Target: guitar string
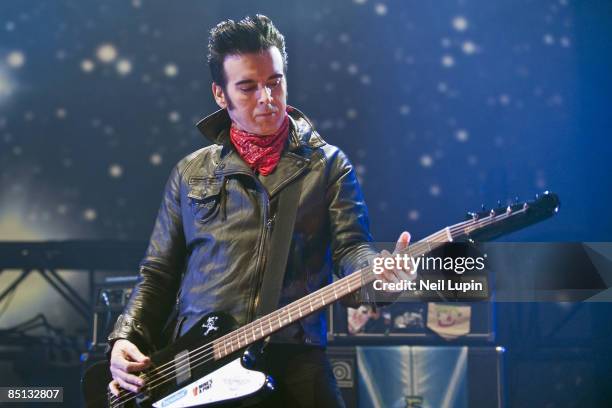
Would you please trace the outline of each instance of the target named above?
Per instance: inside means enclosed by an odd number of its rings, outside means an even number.
[[[202,350],[206,350],[202,356],[198,359],[194,360],[195,365],[192,367],[195,368],[215,358],[206,358],[212,354],[208,351],[212,350],[213,355],[214,351],[215,342],[218,342],[229,336],[225,335],[220,338],[197,349],[189,354],[194,354],[194,358],[198,352]],[[489,218],[489,219],[485,218],[484,220],[473,220],[477,222],[464,222],[459,225],[464,225],[470,223],[476,223],[480,224],[479,227],[482,227],[492,223],[494,221],[496,221],[507,218],[511,215],[507,214],[501,214],[498,216]],[[151,389],[161,385],[166,382],[174,378],[174,375],[169,377],[167,381],[164,381],[163,375],[158,375],[162,372],[158,372],[157,378],[152,378],[148,388]],[[238,337],[238,349],[240,349],[240,343],[239,339],[243,334],[245,337],[247,340],[246,334],[237,333],[232,336],[230,332],[229,340],[230,338],[233,342]],[[254,330],[256,321],[251,324],[247,325],[240,330],[239,331],[245,332],[249,329]],[[412,246],[413,252],[418,243],[422,245],[427,244],[429,247],[429,242],[423,243],[424,242],[419,242]],[[174,364],[175,370],[173,370],[178,372],[181,369],[180,364]],[[354,275],[355,279],[359,276],[361,278],[358,274],[352,274],[348,278],[352,278]],[[288,311],[297,306],[299,309],[299,305],[288,305],[293,307],[288,308]],[[159,383],[154,385],[154,381],[158,379],[163,380]],[[434,237],[437,235],[444,235],[442,231],[431,236]],[[450,230],[455,232],[460,228],[455,227]],[[265,319],[260,321],[260,328],[263,323]],[[275,331],[283,327],[281,324]],[[322,296],[325,291],[321,291],[320,296]],[[168,365],[172,365],[173,362],[165,364]],[[273,318],[271,315],[268,320]],[[247,342],[249,341],[245,341],[245,347]],[[117,400],[121,398],[117,397]],[[187,365],[186,363],[182,365]],[[133,396],[136,397],[136,395]],[[275,313],[278,314],[280,313]],[[112,401],[115,402],[117,401]]]
[[[193,353],[193,357],[202,357],[193,361],[198,364],[194,365],[193,369],[194,368],[211,360],[206,358],[212,354],[208,351],[212,350],[213,355],[214,353],[214,348],[215,344],[223,340],[229,340],[232,342],[230,348],[236,343],[232,343],[238,338],[238,344],[237,349],[244,348],[240,346],[240,337],[245,337],[245,347],[247,343],[252,344],[248,340],[248,336],[246,332],[250,329],[254,333],[255,328],[257,321],[255,321],[234,332],[234,334],[230,333],[215,340],[191,352],[190,357]],[[493,217],[486,217],[485,219],[477,220],[469,220],[455,225],[451,228],[448,228],[452,231],[455,232],[462,228],[465,224],[479,224],[478,227],[482,227],[486,226],[490,224],[494,221],[497,221],[506,218],[510,215],[514,215],[519,212],[517,211],[513,214],[504,213]],[[162,373],[169,370],[158,370],[165,366],[173,366],[174,370],[172,370],[177,372],[181,369],[180,364],[176,364],[176,361],[173,361],[161,366],[157,370],[157,377],[151,377],[149,387],[149,389],[153,389],[157,386],[161,385],[165,382]],[[425,245],[429,246],[431,244],[428,242],[421,242],[425,240],[421,240],[410,247],[413,252],[419,244],[424,246]],[[265,323],[265,320],[280,318],[280,316],[270,316],[265,319],[265,318],[259,319],[260,331],[261,329],[261,325]],[[446,229],[444,229],[428,237],[443,236]],[[296,305],[300,310],[300,305],[298,304],[294,305],[290,304],[286,311],[290,313],[291,309],[295,309]],[[155,384],[153,382],[158,379],[162,379],[162,383]],[[349,277],[358,276],[361,278],[358,273],[349,275]],[[329,292],[329,290],[322,291],[317,295],[322,296],[324,292]],[[279,314],[284,308],[273,314],[275,315]],[[201,350],[205,354],[201,356],[198,354]],[[284,326],[280,325],[275,331],[280,329]],[[187,365],[189,361],[188,359],[183,365]],[[173,380],[174,375],[168,378]],[[315,292],[312,297],[318,294]],[[226,355],[231,354],[226,351]],[[321,289],[329,289],[328,287]],[[227,351],[227,346],[225,346],[225,347]],[[203,358],[206,361],[202,361]],[[117,397],[118,400],[121,397]],[[285,322],[287,321],[285,318]],[[266,336],[264,335],[262,338]],[[236,333],[241,332],[243,333]]]
[[[245,343],[249,343],[247,332],[256,330],[257,325],[261,326],[266,323],[266,320],[277,320],[282,312],[287,312],[289,313],[297,307],[299,312],[301,305],[297,304],[300,302],[306,303],[305,299],[301,299],[294,303],[296,304],[291,304],[287,307],[279,310],[268,316],[262,318],[250,323],[235,331],[219,338],[215,341],[228,340],[234,342],[234,340],[238,340],[237,348],[241,348],[240,343],[240,338],[246,338]],[[474,222],[470,220],[453,226],[452,231],[455,232],[460,229],[463,225]],[[418,245],[429,246],[430,242],[418,242],[409,247],[414,251]],[[445,230],[441,230],[441,231],[431,235],[430,237],[439,236],[443,238]],[[323,294],[315,292],[307,297],[314,298]],[[334,288],[326,287],[325,290],[334,289]],[[334,286],[340,286],[337,281]],[[197,352],[197,349],[191,352]],[[163,366],[159,366],[160,370]],[[267,321],[268,325],[271,322]]]
[[[245,345],[250,344],[258,340],[248,341],[248,333],[249,329],[254,336],[257,324],[260,328],[266,323],[271,324],[273,320],[279,320],[281,314],[297,310],[300,311],[301,307],[300,303],[305,303],[305,299],[300,299],[269,315],[265,316],[208,343],[190,352],[189,359],[185,359],[183,363],[173,360],[158,367],[154,371],[153,376],[146,378],[149,383],[148,390],[153,389],[175,378],[174,371],[180,374],[181,366],[191,366],[189,363],[196,363],[190,368],[194,369],[214,359],[215,350],[214,349],[215,343],[230,341],[230,348],[236,345],[235,341],[238,341],[236,350],[243,348],[240,344],[243,336]],[[445,237],[447,229],[453,234],[461,230],[466,231],[464,227],[470,224],[478,229],[526,211],[524,208],[510,213],[506,212],[499,215],[465,221],[439,231],[421,240],[409,247],[408,252],[414,251],[418,245],[430,247],[431,241],[426,238]],[[335,286],[339,286],[338,281],[321,289],[308,296],[310,301],[314,297],[322,297],[335,292]],[[361,282],[362,278],[359,272],[369,268],[365,268],[347,276],[346,284],[350,279]],[[281,323],[278,328],[259,338],[263,338],[284,327]],[[135,393],[132,398],[122,402],[124,403],[139,395]],[[171,375],[163,375],[170,371],[174,372]],[[121,395],[116,397],[116,400],[121,399]],[[308,315],[315,311],[304,313]],[[356,290],[361,285],[356,285]],[[162,382],[155,383],[158,379]],[[224,345],[225,351],[228,345]],[[191,357],[196,358],[192,362]],[[234,352],[226,353],[225,356]],[[287,319],[282,320],[286,323]],[[327,302],[331,302],[330,298]]]
[[[235,345],[234,340],[239,340],[243,337],[246,339],[248,338],[248,334],[244,333],[237,333],[240,332],[244,332],[251,331],[255,330],[258,322],[259,322],[259,326],[266,323],[265,319],[270,320],[277,320],[278,316],[275,315],[281,314],[284,308],[279,310],[272,315],[267,316],[263,318],[250,323],[244,326],[240,329],[219,338],[214,341],[228,340],[233,342],[231,343]],[[454,232],[460,229],[466,224],[474,223],[472,219],[461,223],[457,224],[452,227],[452,231]],[[417,242],[410,247],[413,252],[419,245],[426,246],[430,246],[429,242]],[[445,230],[442,230],[438,232],[427,237],[426,238],[434,237],[438,236],[443,237]],[[298,308],[298,311],[301,307],[297,304],[287,305],[290,306],[294,306],[289,308],[288,312],[290,313],[292,309]],[[192,354],[198,351],[198,349],[191,351],[190,356],[191,357],[196,357],[195,355],[191,355]],[[317,293],[315,291],[310,297],[316,297]],[[165,367],[163,366],[157,367],[158,371]],[[240,341],[238,341],[238,348],[241,348]],[[422,241],[430,241],[432,240],[424,239]],[[324,289],[336,289],[327,287]],[[306,303],[304,299],[301,299],[302,302]],[[172,363],[168,363],[165,365],[172,365]],[[322,295],[322,292],[317,295]],[[248,342],[247,339],[244,343]],[[231,335],[228,339],[228,335]],[[270,324],[269,320],[267,323]]]
[[[189,353],[189,355],[193,354],[193,357],[202,357],[198,359],[194,360],[195,365],[192,367],[195,368],[211,360],[210,358],[206,358],[211,355],[210,351],[212,348],[212,354],[214,354],[214,350],[215,342],[219,342],[223,340],[230,340],[233,346],[235,340],[238,339],[238,350],[243,347],[240,347],[240,337],[244,336],[245,340],[245,347],[247,343],[252,344],[248,342],[247,332],[249,329],[254,332],[257,321],[256,321],[244,326],[245,327],[234,332],[243,332],[241,333],[229,334],[221,337]],[[452,231],[455,232],[462,228],[466,224],[473,224],[477,223],[479,227],[485,226],[491,223],[508,217],[508,213],[504,213],[494,217],[488,217],[483,220],[470,220],[457,224],[452,228],[448,228]],[[180,371],[180,364],[176,364],[176,361],[173,361],[161,366],[157,370],[157,377],[151,377],[149,387],[147,388],[152,389],[166,382],[163,375],[161,375],[163,371],[168,371],[166,370],[158,370],[164,366],[173,366],[175,371]],[[428,242],[422,242],[423,240],[414,244],[411,248],[413,252],[419,244],[428,246],[431,244]],[[281,316],[270,316],[266,319],[259,319],[260,331],[261,329],[261,325],[265,323],[264,320],[268,320],[278,318]],[[446,229],[432,235],[429,237],[443,236]],[[290,310],[295,308],[296,305],[300,309],[300,304],[293,305],[292,303],[286,311],[290,313]],[[356,274],[349,275],[349,277],[357,277],[358,275],[361,281],[361,278],[358,273]],[[162,382],[154,385],[154,381],[158,379],[162,380]],[[324,292],[329,292],[329,290],[325,291],[321,291],[318,295],[322,297]],[[202,350],[205,354],[201,356],[198,353]],[[275,315],[279,314],[284,309],[279,310]],[[275,331],[280,329],[284,326],[280,325]],[[170,380],[174,378],[174,374],[168,379]],[[330,289],[326,287],[321,289]],[[317,295],[316,291],[313,295]],[[185,363],[189,363],[188,359]],[[227,346],[225,346],[225,347],[227,351]],[[118,400],[121,397],[117,397]],[[262,338],[266,336],[264,335]]]
[[[182,371],[187,372],[215,359],[215,352],[214,348],[215,344],[223,340],[227,335],[225,335],[208,343],[189,353],[190,358],[177,361],[173,360],[159,367],[167,367],[163,370],[155,369],[155,376],[149,377],[144,389],[140,392],[145,392],[156,388],[174,379],[176,373],[180,375]],[[123,404],[137,397],[137,394],[127,391],[124,393],[129,395],[128,399],[122,400],[125,395],[114,396],[114,399],[111,399],[111,404],[119,403]],[[352,279],[361,278],[358,273],[347,276]],[[235,331],[241,331],[251,324],[245,326]],[[245,347],[235,347],[236,351]],[[281,326],[273,331],[277,331],[283,326]],[[313,312],[304,313],[306,314],[315,313]]]
[[[180,373],[183,368],[191,367],[189,369],[194,369],[214,359],[214,348],[215,344],[223,340],[228,335],[225,335],[208,343],[189,353],[189,359],[185,359],[178,362],[174,360],[163,365],[157,368],[154,376],[148,378],[147,389],[142,391],[150,390],[162,385],[167,382],[175,379],[174,372]],[[136,397],[139,394],[134,394],[128,391],[125,392],[132,397],[120,402],[125,403]],[[120,393],[111,403],[117,403],[123,397]],[[358,277],[362,280],[358,273],[347,276],[354,280]],[[235,331],[243,331],[249,324]],[[235,350],[239,350],[244,347],[236,347]],[[158,369],[162,367],[166,367],[163,371]],[[169,372],[173,372],[169,375],[162,375]],[[312,311],[304,314],[315,313]],[[282,326],[274,330],[275,331],[279,330]],[[156,383],[157,379],[162,381]]]
[[[298,311],[298,314],[303,307],[308,307],[305,300],[303,298],[301,304],[291,305],[286,309],[284,308],[269,316],[246,325],[230,336],[225,335],[215,340],[212,345],[208,343],[189,353],[189,359],[186,359],[181,362],[173,361],[156,368],[153,375],[148,378],[150,388],[154,386],[156,380],[163,379],[163,375],[169,371],[180,371],[183,366],[187,367],[189,363],[198,363],[203,358],[209,357],[214,352],[213,348],[216,342],[221,342],[225,340],[229,342],[230,353],[242,348],[241,343],[247,344],[250,330],[252,338],[258,325],[263,337],[267,336],[262,331],[264,325],[269,327],[272,322],[275,326],[279,325],[277,321],[284,312]],[[319,293],[315,292],[308,298],[317,297],[327,297],[333,293],[338,285],[336,281],[336,286],[332,288],[325,287],[326,290]],[[359,286],[357,280],[359,273],[350,276],[356,281],[354,282],[356,290]],[[326,302],[329,303],[331,299],[328,298]],[[413,250],[418,245],[414,244]],[[275,331],[281,328],[280,325]],[[221,350],[220,354],[225,354]],[[288,321],[285,317],[284,322]],[[224,349],[227,349],[227,344]]]

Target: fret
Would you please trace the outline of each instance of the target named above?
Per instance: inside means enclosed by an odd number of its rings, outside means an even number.
[[[303,315],[301,310],[301,306],[298,302],[298,310],[300,318],[302,318]]]
[[[272,320],[271,318],[268,318],[269,325],[270,329],[270,333],[274,332],[273,331]]]
[[[278,314],[279,329],[280,328],[283,326],[282,322],[280,318],[280,314]]]
[[[415,257],[417,251],[419,253],[423,253],[427,252],[427,247],[429,247],[431,249],[429,246],[429,242],[427,241],[423,242],[420,242],[416,248],[412,248],[412,253],[411,251],[410,256]]]
[[[447,236],[448,242],[452,242],[453,240],[449,227],[446,227],[445,230]]]
[[[292,323],[292,319],[290,310],[286,311],[288,312],[289,322]]]
[[[323,297],[323,296],[322,292],[320,295],[321,299],[321,302],[324,307],[326,304]]]
[[[337,300],[338,298],[336,291],[336,289],[334,285],[333,288],[334,299]]]
[[[449,228],[450,232],[451,232],[451,236],[453,239],[453,240],[457,239],[460,235],[459,233],[454,233],[452,230],[457,227],[455,226],[453,226]]]
[[[262,319],[259,319],[259,326],[262,338],[265,337],[265,334],[263,330],[263,323]]]
[[[349,293],[351,292],[350,279],[347,279],[347,281],[348,293]]]
[[[224,342],[225,355],[228,355],[227,348],[227,342]]]
[[[313,312],[312,301],[312,300],[309,296],[309,301],[310,311]]]

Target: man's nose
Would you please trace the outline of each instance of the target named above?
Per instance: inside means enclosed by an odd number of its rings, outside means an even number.
[[[273,98],[272,97],[272,91],[270,87],[266,86],[264,86],[260,92],[259,98],[258,102],[261,104],[267,104],[271,102]]]

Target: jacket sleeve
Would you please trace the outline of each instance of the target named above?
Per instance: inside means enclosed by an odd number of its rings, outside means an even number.
[[[338,150],[331,158],[329,183],[327,189],[327,198],[331,232],[331,242],[332,258],[335,272],[339,277],[343,277],[371,264],[372,260],[378,253],[373,244],[369,228],[368,211],[356,175],[354,168],[346,156],[342,151]],[[365,302],[369,303],[373,299],[371,284],[343,299],[343,305],[354,307]]]
[[[109,336],[107,352],[111,349],[115,341],[119,339],[127,339],[137,345],[143,352],[152,351],[161,334],[162,328],[172,311],[176,298],[184,266],[186,254],[185,240],[181,215],[180,196],[180,174],[178,164],[173,170],[166,184],[162,201],[145,255],[140,264],[140,272],[138,281],[124,310],[117,320],[113,330]]]

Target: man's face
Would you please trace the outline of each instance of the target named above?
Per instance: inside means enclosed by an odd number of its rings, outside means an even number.
[[[213,82],[212,87],[213,94],[218,105],[222,108],[227,108],[230,118],[239,128],[248,132],[260,135],[267,135],[275,133],[282,125],[286,109],[287,88],[282,56],[276,47],[272,47],[262,52],[254,53],[229,55],[225,57],[223,65],[227,83],[225,91],[218,85]]]

